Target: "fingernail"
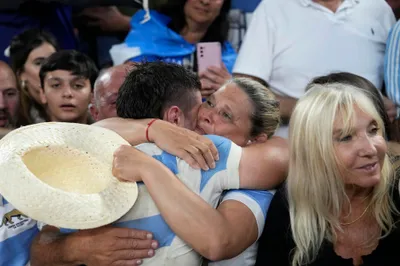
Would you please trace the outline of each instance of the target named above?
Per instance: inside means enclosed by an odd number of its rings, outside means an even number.
[[[211,167],[213,170],[216,166],[215,162],[214,161],[211,165]]]
[[[154,250],[149,250],[148,252],[148,256],[153,256],[154,254]]]
[[[205,171],[208,171],[209,169],[208,165],[207,167],[206,165],[204,168]]]
[[[158,245],[156,241],[153,241],[151,245],[152,248],[156,249]]]
[[[219,155],[216,155],[215,160],[218,161],[219,159]]]
[[[137,260],[136,264],[139,265],[143,264],[142,263],[142,260]]]
[[[146,235],[147,239],[152,239],[153,237],[153,235],[149,233],[149,234]]]

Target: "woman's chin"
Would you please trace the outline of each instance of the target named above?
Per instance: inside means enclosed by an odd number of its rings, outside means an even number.
[[[356,185],[363,188],[371,188],[375,187],[379,185],[381,181],[381,175],[379,174],[377,175],[371,176],[364,178],[360,180],[356,183],[354,184]]]

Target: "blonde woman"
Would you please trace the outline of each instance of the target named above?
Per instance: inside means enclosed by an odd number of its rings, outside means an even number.
[[[398,185],[389,160],[384,133],[384,124],[372,100],[361,90],[350,85],[334,83],[332,84],[311,84],[308,92],[296,105],[290,124],[290,160],[289,173],[286,187],[278,192],[271,203],[264,231],[261,237],[256,265],[380,265],[394,265],[400,261],[398,246],[400,239],[400,230],[394,226],[399,219],[399,214],[397,210],[400,205]]]

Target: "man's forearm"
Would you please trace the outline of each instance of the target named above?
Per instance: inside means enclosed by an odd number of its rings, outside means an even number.
[[[46,228],[37,235],[32,244],[31,249],[31,257],[30,262],[31,266],[74,266],[84,264],[79,261],[77,252],[79,252],[79,249],[74,248],[72,241],[73,241],[73,235],[62,236],[56,228]]]
[[[223,216],[200,197],[184,185],[172,172],[159,162],[158,164],[148,168],[142,177],[148,191],[152,197],[166,222],[176,234],[203,256],[211,260],[225,259],[220,255],[224,253],[229,245],[232,234],[226,226]]]
[[[146,128],[148,123],[151,119],[142,119],[138,120],[118,118],[108,118],[110,119],[105,119],[95,123],[92,125],[103,127],[114,131],[126,140],[133,146],[143,143],[147,142],[146,137]]]

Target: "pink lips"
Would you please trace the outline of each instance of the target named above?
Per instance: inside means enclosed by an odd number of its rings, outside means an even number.
[[[369,173],[372,172],[376,171],[377,167],[378,167],[378,163],[376,162],[374,163],[367,164],[363,166],[358,168],[359,169]]]

